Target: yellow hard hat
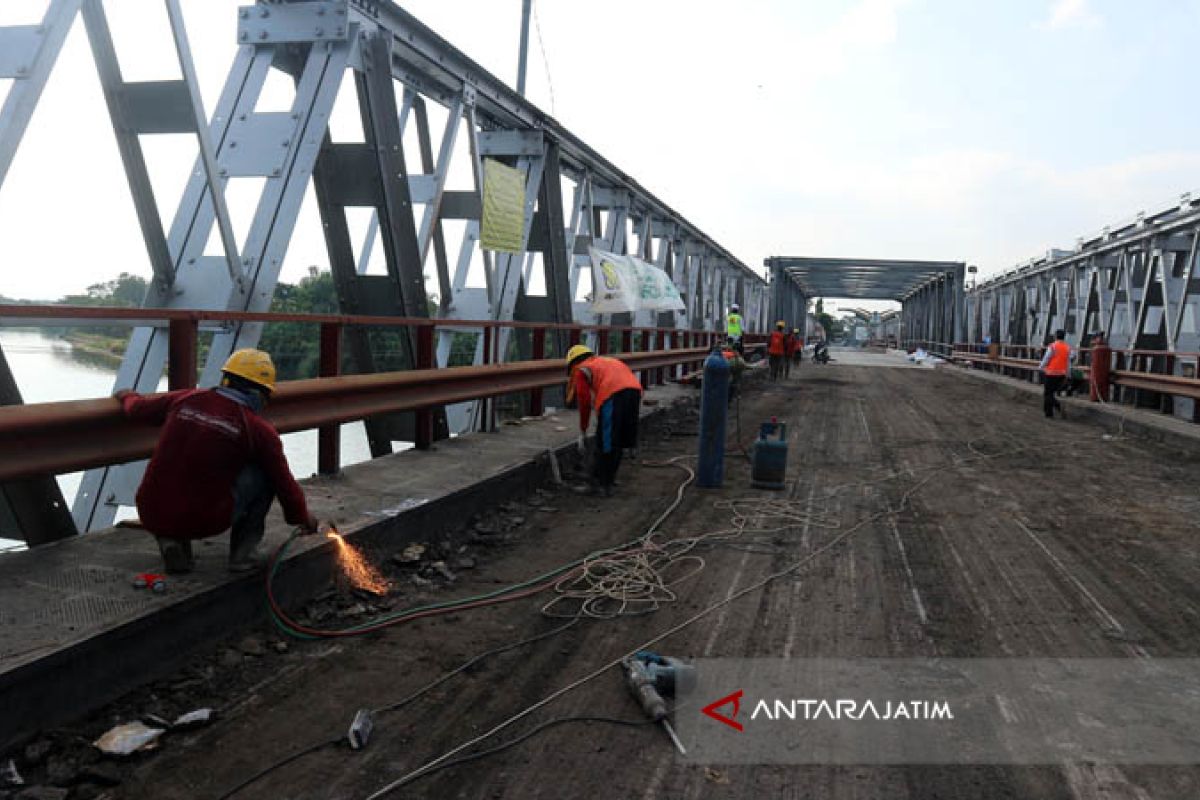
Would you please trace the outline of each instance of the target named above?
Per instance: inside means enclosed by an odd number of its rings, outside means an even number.
[[[782,320],[778,320],[776,324],[777,327],[782,328],[786,327],[786,322]]]
[[[262,387],[269,392],[274,392],[276,381],[276,369],[269,354],[260,350],[247,348],[236,351],[231,354],[223,366],[222,371],[229,374],[238,376]]]
[[[571,347],[566,354],[566,358],[569,372],[576,361],[581,360],[582,358],[594,355],[593,351],[585,345],[578,344]]]

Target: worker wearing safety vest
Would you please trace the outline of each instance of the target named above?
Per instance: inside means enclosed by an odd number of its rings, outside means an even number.
[[[739,353],[743,352],[743,319],[740,313],[740,308],[738,304],[731,304],[727,318],[726,335],[734,344]]]
[[[189,389],[144,396],[126,389],[115,392],[126,417],[162,425],[157,443],[135,497],[141,526],[156,536],[167,573],[190,573],[194,567],[191,542],[230,530],[229,570],[243,573],[265,564],[266,558],[256,550],[265,533],[265,519],[273,499],[278,496],[287,522],[301,527],[304,533],[316,533],[319,523],[309,512],[303,491],[289,469],[278,432],[260,413],[275,387],[275,368],[268,353],[248,348],[234,352],[224,364],[221,385],[213,389]]]
[[[776,323],[776,330],[771,333],[768,345],[768,351],[770,374],[770,381],[777,381],[783,373],[784,361],[786,357],[786,339],[787,335],[785,331],[786,323],[781,320]]]
[[[800,328],[793,328],[793,335],[794,343],[793,354],[793,359],[798,367],[802,360],[804,345],[804,340],[800,333]]]
[[[577,443],[581,454],[585,449],[585,440],[592,408],[596,409],[596,440],[592,474],[592,485],[583,491],[611,496],[624,448],[634,449],[637,445],[639,414],[642,391],[641,382],[621,360],[597,355],[585,345],[574,345],[567,353],[568,388],[567,401],[578,400],[581,434]]]
[[[1046,350],[1038,368],[1043,374],[1044,415],[1048,418],[1052,418],[1054,409],[1058,409],[1061,416],[1065,416],[1065,411],[1057,396],[1057,392],[1062,389],[1069,373],[1072,355],[1070,346],[1065,340],[1066,332],[1060,329],[1055,334],[1055,339]]]

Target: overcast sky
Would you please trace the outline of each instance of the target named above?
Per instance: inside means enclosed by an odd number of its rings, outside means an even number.
[[[1195,90],[1200,0],[1007,0],[890,0],[727,2],[656,0],[538,0],[529,71],[529,97],[754,268],[770,255],[952,259],[975,263],[984,276],[1146,210],[1165,206],[1185,191],[1200,190],[1200,109]],[[125,270],[150,274],[81,24],[76,25],[0,197],[0,295],[54,299]],[[413,0],[402,5],[498,76],[515,83],[520,0]],[[127,80],[178,77],[161,0],[108,1]],[[236,0],[182,0],[210,114],[235,50]],[[186,137],[147,140],[160,204],[169,222],[195,149]],[[326,264],[316,213],[307,207],[282,276],[294,281],[309,264]],[[0,2],[0,24],[37,19],[44,2]]]

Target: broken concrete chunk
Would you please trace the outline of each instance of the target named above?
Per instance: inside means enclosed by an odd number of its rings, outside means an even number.
[[[196,727],[205,724],[210,721],[213,712],[211,708],[202,708],[180,715],[172,724],[172,728],[177,728]]]
[[[27,745],[24,749],[23,754],[24,762],[29,765],[37,765],[43,762],[53,749],[53,744],[50,740],[44,739],[39,739]]]
[[[431,565],[432,569],[449,582],[453,582],[457,580],[457,576],[455,574],[447,565],[444,561],[436,561]]]
[[[65,800],[68,796],[68,790],[64,788],[49,787],[43,786],[35,786],[25,789],[17,794],[15,800]]]
[[[238,648],[243,654],[255,657],[260,657],[266,653],[265,648],[261,638],[254,636],[246,636],[239,643]]]
[[[47,781],[56,786],[69,786],[77,782],[79,771],[79,765],[74,761],[64,756],[58,755],[52,755],[47,761]]]
[[[78,774],[79,778],[85,781],[106,786],[115,786],[121,783],[122,779],[119,768],[113,762],[101,762],[82,767]]]
[[[94,742],[94,746],[106,755],[115,756],[126,756],[143,749],[150,749],[164,732],[163,729],[149,727],[140,721],[136,721],[113,727]]]
[[[0,787],[10,787],[23,786],[25,782],[17,769],[15,762],[10,758],[0,769]]]
[[[413,543],[405,547],[402,552],[392,558],[396,563],[403,564],[412,564],[419,563],[426,550],[425,544]]]

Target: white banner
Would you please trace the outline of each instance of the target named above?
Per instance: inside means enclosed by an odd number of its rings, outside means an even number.
[[[592,264],[593,292],[592,311],[597,314],[606,314],[641,311],[683,311],[685,306],[677,288],[665,271],[636,257],[616,254],[589,247]]]

